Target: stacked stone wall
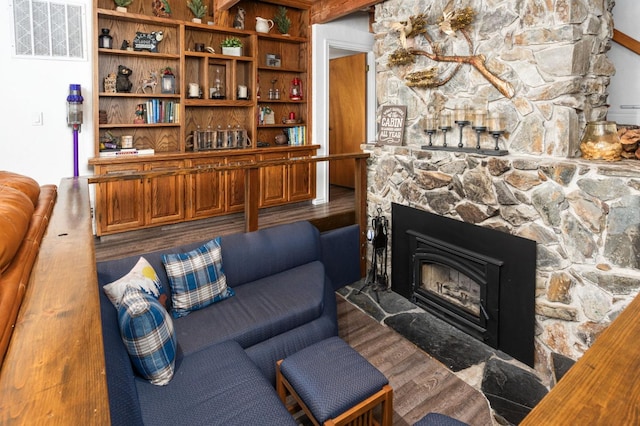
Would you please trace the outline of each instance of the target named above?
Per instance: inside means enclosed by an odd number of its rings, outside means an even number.
[[[536,369],[547,378],[550,373],[550,356],[552,351],[577,360],[592,343],[599,333],[607,327],[640,291],[640,164],[632,162],[624,168],[607,163],[576,160],[541,159],[530,156],[490,157],[458,153],[434,152],[408,147],[376,147],[367,144],[364,149],[371,154],[368,176],[368,214],[374,216],[379,207],[391,221],[391,203],[397,203],[537,241],[536,352]]]
[[[464,105],[504,114],[507,120],[507,130],[502,143],[510,152],[561,157],[580,157],[579,142],[586,122],[604,120],[607,113],[607,87],[616,69],[607,57],[613,29],[610,0],[469,0],[465,1],[435,0],[389,0],[377,5],[374,23],[378,105],[408,105],[406,144],[424,144],[423,118],[428,112],[438,116],[443,112]],[[391,66],[390,55],[403,45],[396,27],[424,13],[427,33],[407,38],[407,48],[433,52],[434,45],[442,55],[484,55],[486,66],[490,72],[513,87],[515,96],[506,99],[473,65],[465,64],[454,74],[455,62],[438,62],[417,54],[414,64]],[[471,7],[476,15],[466,30],[473,47],[470,53],[461,31],[449,36],[438,27],[449,4],[455,8]],[[428,88],[407,87],[407,78],[410,73],[432,68],[441,77],[454,75],[445,85]],[[475,133],[469,128],[464,134],[464,146],[476,146]],[[491,138],[485,134],[482,139],[484,146],[492,144]],[[437,133],[434,140],[442,144],[442,134]]]

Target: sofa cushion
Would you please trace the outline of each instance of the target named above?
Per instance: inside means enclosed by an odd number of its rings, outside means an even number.
[[[321,247],[318,229],[306,220],[263,229],[253,232],[228,235],[222,237],[222,255],[225,273],[227,277],[227,284],[235,290],[236,286],[270,276],[313,261],[320,260]]]
[[[227,287],[226,278],[223,271],[220,242],[220,236],[187,253],[169,254],[161,256],[168,276],[171,289],[172,305],[172,315],[176,318],[188,315],[191,311],[198,310],[234,295],[233,290]]]
[[[127,349],[132,363],[139,374],[155,385],[165,385],[173,378],[176,354],[176,338],[172,321],[166,310],[155,297],[143,291],[129,286],[121,299],[118,311],[118,319],[123,343]]]
[[[236,342],[227,341],[184,357],[179,361],[174,378],[167,386],[159,387],[153,386],[144,381],[136,379],[136,385],[138,392],[144,423],[150,425],[222,425],[226,426],[267,425],[297,425],[280,400],[273,387],[263,376],[244,351]]]
[[[35,208],[33,203],[25,193],[12,187],[0,184],[0,274],[7,269],[23,241],[29,227],[30,221],[34,212]]]
[[[322,314],[325,280],[324,268],[321,262],[315,261],[235,288],[236,296],[224,302],[196,312],[174,321],[180,348],[186,354],[192,353],[217,342],[230,339],[237,341],[244,349],[314,320]]]
[[[114,306],[118,308],[126,289],[130,287],[143,291],[153,296],[160,301],[163,306],[167,307],[167,294],[154,269],[144,257],[140,257],[132,269],[123,277],[113,282],[103,286],[104,291]]]
[[[41,189],[37,181],[30,177],[7,171],[0,171],[0,185],[11,187],[25,194],[31,201],[35,207],[38,203]]]

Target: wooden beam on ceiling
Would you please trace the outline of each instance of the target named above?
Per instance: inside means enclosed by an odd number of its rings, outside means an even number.
[[[319,24],[326,23],[331,21],[358,11],[365,10],[370,7],[381,2],[383,0],[318,0],[313,3],[311,7],[310,18],[310,24]]]

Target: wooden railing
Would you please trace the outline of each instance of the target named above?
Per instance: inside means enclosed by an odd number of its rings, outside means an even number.
[[[205,166],[172,170],[156,170],[115,173],[94,176],[89,178],[89,183],[93,184],[150,178],[216,172],[244,170],[245,176],[245,203],[244,208],[245,232],[250,232],[258,229],[260,175],[259,170],[264,167],[281,166],[353,159],[355,163],[355,221],[360,227],[360,264],[362,276],[364,276],[366,269],[366,240],[367,218],[366,207],[367,165],[368,153],[347,153],[313,157],[297,157],[293,158],[258,161],[240,162],[223,165],[209,165]]]
[[[613,40],[622,46],[636,53],[636,54],[640,54],[640,42],[622,32],[618,30],[614,29],[613,34]]]

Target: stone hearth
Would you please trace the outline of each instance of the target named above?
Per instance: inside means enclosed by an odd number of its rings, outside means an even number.
[[[440,362],[467,383],[484,393],[493,410],[496,424],[518,424],[540,400],[547,392],[547,386],[531,368],[500,351],[487,346],[463,332],[418,307],[393,291],[379,291],[377,296],[369,286],[361,292],[362,282],[338,290],[345,298],[382,324],[390,327]]]
[[[615,2],[608,0],[545,1],[471,0],[390,0],[377,5],[374,25],[378,104],[408,106],[403,146],[363,145],[363,150],[371,154],[368,171],[367,212],[373,218],[379,207],[390,222],[392,202],[537,241],[535,313],[535,369],[550,382],[552,359],[558,355],[577,360],[606,326],[623,310],[640,289],[640,161],[630,159],[615,163],[580,160],[579,143],[586,122],[605,119],[607,112],[607,86],[614,69],[606,55],[613,27],[610,10]],[[510,152],[504,157],[493,157],[472,153],[422,150],[428,139],[423,130],[423,117],[428,113],[438,116],[446,111],[452,112],[463,104],[504,114],[508,125],[499,145]],[[390,66],[389,55],[403,45],[395,27],[420,13],[425,15],[428,36],[442,55],[484,55],[488,70],[513,87],[513,96],[505,96],[473,67],[465,63],[446,83],[428,88],[407,86],[407,75],[434,66],[436,75],[451,75],[451,63],[432,61],[423,55],[407,65]],[[466,31],[474,51],[465,51],[459,31],[455,40],[440,30],[438,24],[448,3],[455,8],[471,7],[476,15]],[[407,48],[430,52],[432,46],[423,35],[407,38]],[[476,133],[465,127],[462,140],[464,147],[476,146]],[[485,133],[480,140],[483,148],[492,147],[493,139]],[[433,134],[433,144],[442,144],[442,133]],[[458,137],[457,127],[448,137]]]

